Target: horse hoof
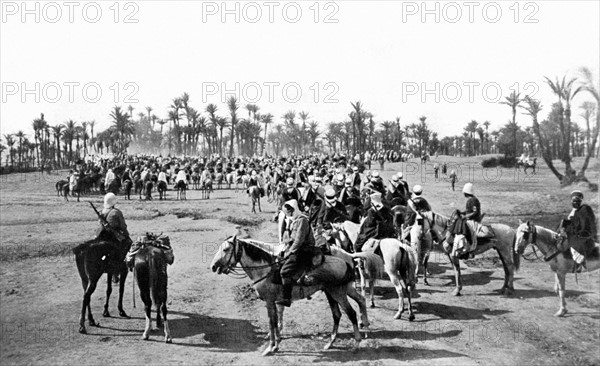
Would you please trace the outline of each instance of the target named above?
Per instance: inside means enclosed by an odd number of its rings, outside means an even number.
[[[329,350],[333,344],[333,342],[331,342],[327,343],[324,347],[324,350]]]
[[[142,340],[149,340],[149,336],[146,334],[145,333],[142,337]]]
[[[79,333],[83,334],[87,334],[87,330],[86,330],[85,326],[80,326],[79,331]]]
[[[454,296],[461,296],[460,291],[456,289],[452,292],[453,297]]]
[[[411,322],[415,320],[415,318],[414,314],[410,314],[409,317],[409,321]]]
[[[89,320],[88,323],[90,326],[99,327],[100,325],[100,323],[95,321],[96,320]]]
[[[374,303],[371,303],[370,308],[375,308],[376,307]]]
[[[166,338],[165,339],[165,343],[170,344],[172,343],[172,338],[170,337]]]
[[[401,314],[402,316],[401,312],[399,312],[394,315],[394,319],[399,320],[397,319],[401,319]]]
[[[121,310],[119,312],[120,317],[126,318],[130,318],[130,316],[128,314],[127,315],[125,311]]]
[[[568,312],[566,311],[568,310],[560,308],[558,312],[553,315],[556,317],[564,317],[564,315]]]
[[[111,317],[111,316],[108,310],[105,310],[103,313],[103,317]]]
[[[264,356],[268,356],[272,354],[272,352],[271,347],[269,347],[263,351],[261,355],[264,357]]]
[[[426,280],[424,280],[424,284],[428,286],[430,286],[429,282]]]

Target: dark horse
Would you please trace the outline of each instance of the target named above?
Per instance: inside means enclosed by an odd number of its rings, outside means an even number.
[[[123,309],[122,302],[126,279],[128,272],[124,259],[129,249],[130,245],[120,245],[109,232],[103,231],[97,238],[79,245],[73,249],[76,259],[77,268],[82,281],[84,292],[80,321],[79,333],[86,334],[85,321],[86,308],[87,309],[88,321],[90,326],[100,326],[95,320],[92,315],[90,306],[91,296],[95,290],[98,282],[103,273],[107,273],[107,283],[106,300],[103,315],[105,317],[110,317],[108,306],[111,292],[112,292],[111,280],[113,275],[118,275],[120,280],[119,287],[119,296],[118,305],[119,315],[123,317],[129,317]]]
[[[167,263],[167,259],[162,249],[151,246],[146,246],[139,251],[135,256],[135,271],[141,298],[144,304],[146,323],[143,335],[143,340],[148,340],[151,329],[151,310],[153,302],[156,307],[156,323],[157,327],[161,327],[161,312],[164,325],[165,343],[171,343],[172,341],[167,319],[167,274],[166,269]]]
[[[158,181],[157,186],[157,190],[159,194],[159,200],[161,200],[166,199],[167,183],[164,181]]]
[[[131,180],[130,179],[126,179],[123,183],[125,199],[130,200],[132,199],[130,197],[133,184]]]

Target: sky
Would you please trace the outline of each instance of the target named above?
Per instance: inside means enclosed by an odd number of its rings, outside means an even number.
[[[599,76],[600,34],[600,1],[424,1],[255,1],[156,1],[102,1],[90,2],[0,1],[2,18],[0,25],[0,79],[2,90],[0,129],[2,135],[20,130],[32,136],[32,121],[42,113],[51,126],[73,119],[78,122],[96,120],[96,132],[111,126],[110,112],[115,105],[134,107],[134,117],[149,105],[159,118],[166,118],[172,99],[188,92],[191,106],[203,112],[208,103],[216,103],[219,115],[227,116],[226,97],[236,93],[241,105],[258,104],[261,113],[272,113],[277,123],[288,110],[304,111],[324,129],[327,123],[348,120],[352,102],[360,101],[377,123],[399,117],[402,125],[418,122],[419,116],[426,116],[431,129],[441,136],[459,135],[470,120],[491,121],[490,130],[498,129],[511,118],[510,107],[497,103],[514,90],[541,100],[544,108],[540,116],[543,120],[556,99],[543,79],[577,75],[578,67],[586,66]],[[591,98],[582,92],[572,103],[575,108]],[[516,121],[523,127],[531,125],[530,118],[519,113]],[[579,110],[573,110],[573,119],[584,126]]]

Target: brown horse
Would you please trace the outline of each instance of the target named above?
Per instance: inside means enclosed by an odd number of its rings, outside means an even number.
[[[109,234],[104,230],[97,239],[91,240],[79,245],[73,249],[76,259],[77,268],[81,278],[84,294],[80,319],[80,325],[79,332],[83,334],[87,333],[85,326],[86,308],[89,324],[91,326],[99,326],[92,316],[90,304],[91,296],[95,290],[98,282],[103,273],[107,273],[107,281],[106,300],[103,315],[105,317],[111,317],[108,309],[109,301],[112,290],[111,282],[113,275],[119,275],[119,294],[118,305],[119,315],[123,317],[128,317],[123,308],[122,301],[128,270],[124,260],[125,256],[129,249],[130,245],[122,246]]]
[[[162,249],[151,246],[146,246],[136,253],[134,260],[134,266],[141,298],[144,304],[146,323],[142,339],[149,340],[149,333],[152,329],[151,310],[153,302],[156,307],[156,326],[159,327],[164,320],[165,343],[171,343],[172,341],[167,319],[167,273],[166,269],[167,263],[167,259]]]
[[[252,208],[251,212],[256,214],[256,205],[258,205],[259,212],[263,212],[261,210],[260,200],[261,196],[259,187],[257,186],[252,186],[248,188],[248,193],[251,199],[252,203]]]
[[[270,325],[270,343],[262,353],[264,357],[278,351],[281,338],[278,323],[278,313],[275,301],[282,299],[281,285],[274,281],[276,267],[279,263],[277,254],[253,241],[238,239],[234,236],[223,242],[211,263],[211,269],[219,274],[236,273],[236,267],[239,263],[241,268],[254,284],[255,289],[261,299],[266,302]],[[294,286],[293,300],[297,300],[311,295],[320,290],[325,291],[334,319],[333,330],[331,338],[325,349],[329,349],[336,339],[341,316],[340,305],[352,322],[354,333],[354,343],[351,351],[357,351],[361,340],[356,313],[350,304],[347,297],[352,292],[356,292],[352,285],[352,268],[342,259],[326,255],[324,263],[311,273],[319,271],[321,280],[317,283],[305,286]],[[368,327],[368,319],[366,313],[366,304],[363,297],[357,294],[362,300],[360,305],[364,323]]]

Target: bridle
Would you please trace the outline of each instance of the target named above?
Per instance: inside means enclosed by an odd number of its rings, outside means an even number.
[[[239,240],[235,236],[227,240],[232,246],[232,250],[230,255],[225,264],[225,268],[230,270],[225,274],[237,279],[241,279],[249,276],[245,272],[239,271],[246,269],[262,269],[272,267],[279,264],[284,262],[284,260],[277,260],[272,263],[266,265],[252,266],[241,266],[240,261],[242,256],[243,248],[239,243]],[[269,276],[270,272],[269,271],[266,275],[253,282],[253,285],[265,279]]]

